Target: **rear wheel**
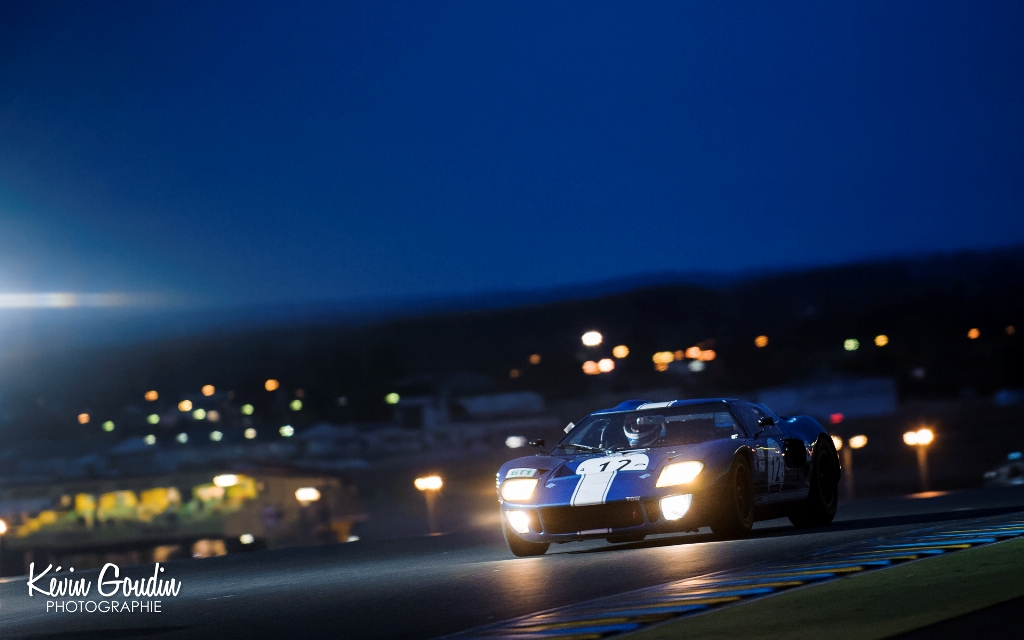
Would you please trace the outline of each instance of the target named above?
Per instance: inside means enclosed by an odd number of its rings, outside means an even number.
[[[522,557],[539,556],[545,554],[551,543],[535,543],[524,540],[517,535],[510,529],[505,521],[504,515],[502,515],[502,529],[505,540],[511,552],[518,557]]]
[[[810,490],[807,499],[788,517],[794,525],[801,528],[827,525],[834,519],[837,510],[838,500],[839,467],[836,454],[829,437],[823,435],[815,445],[811,474]]]
[[[754,500],[752,478],[749,464],[744,457],[737,457],[734,461],[726,480],[720,498],[720,502],[711,523],[711,528],[716,536],[727,538],[744,537],[751,531],[754,519]]]

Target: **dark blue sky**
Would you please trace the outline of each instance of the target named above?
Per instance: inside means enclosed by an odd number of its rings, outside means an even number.
[[[50,3],[30,0],[0,3],[0,291],[33,290],[176,292],[227,304],[456,293],[550,286],[665,270],[729,271],[800,266],[1024,242],[1024,5],[1018,2],[827,3],[601,2]]]

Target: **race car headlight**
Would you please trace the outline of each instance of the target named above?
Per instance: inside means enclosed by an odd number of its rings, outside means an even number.
[[[696,461],[686,461],[672,464],[665,467],[657,480],[656,487],[663,487],[674,486],[688,483],[695,479],[704,467],[703,463]]]
[[[679,520],[685,515],[692,503],[692,494],[681,495],[665,497],[661,501],[661,511],[666,520]]]
[[[517,510],[510,510],[505,512],[506,517],[510,525],[517,533],[524,534],[529,532],[529,517],[526,512]]]
[[[507,501],[524,501],[529,499],[538,483],[538,479],[534,478],[521,478],[508,480],[504,483],[501,489],[502,498]]]

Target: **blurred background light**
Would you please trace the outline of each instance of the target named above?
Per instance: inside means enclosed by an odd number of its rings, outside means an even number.
[[[980,335],[980,330],[977,328],[971,328],[967,334],[968,338],[972,340],[977,339]]]
[[[239,536],[239,540],[241,544],[246,545],[252,544],[255,540],[254,536],[248,533],[244,533]]]
[[[158,414],[149,414],[146,419],[147,423],[151,425],[155,425],[160,422],[160,418]]]
[[[829,417],[831,424],[840,424],[844,418],[844,414],[838,412],[836,413],[832,413]]]
[[[599,371],[603,373],[607,373],[611,371],[615,368],[615,362],[611,359],[605,358],[598,361],[597,366]]]
[[[688,363],[687,368],[692,372],[702,372],[706,366],[704,362],[699,360],[695,360]]]
[[[443,482],[441,477],[437,475],[430,475],[432,476],[419,477],[414,480],[414,484],[415,488],[421,491],[436,491],[443,487]]]
[[[90,419],[90,415],[87,413],[78,414],[77,419],[78,423],[83,425],[89,423]]]
[[[542,360],[541,355],[537,354],[532,354],[529,358],[529,360],[530,364],[535,365],[540,364],[541,360]]]
[[[193,411],[192,415],[194,419],[198,420],[202,420],[206,418],[206,412],[203,408],[198,408]]]
[[[183,432],[176,435],[176,441],[183,444],[188,442],[188,434]]]
[[[268,379],[265,383],[265,389],[268,391],[274,391],[278,389],[280,385],[279,381],[275,379]]]
[[[698,346],[694,346],[685,350],[685,357],[691,359],[699,359],[701,354],[701,350]]]
[[[293,411],[299,411],[302,409],[303,405],[302,401],[298,399],[293,399],[289,405],[289,408]]]
[[[247,428],[244,432],[244,437],[247,439],[255,439],[257,435],[256,429],[252,428]]]
[[[1007,326],[1005,332],[1009,335],[1015,335],[1015,326],[1013,325],[1009,325],[1010,326]]]
[[[145,444],[148,445],[155,445],[156,443],[156,436],[153,434],[147,434],[143,439]]]
[[[215,391],[215,387],[209,384],[202,386],[201,391],[202,395],[208,397],[214,395]]]
[[[613,348],[612,353],[615,358],[620,359],[626,358],[629,354],[629,348],[625,345],[618,345]]]
[[[583,363],[582,368],[583,372],[587,375],[596,375],[600,373],[599,367],[597,362],[593,361],[587,361]]]
[[[280,427],[279,432],[283,437],[291,437],[295,431],[293,427],[289,425],[284,426]]]
[[[145,400],[150,402],[158,400],[159,396],[158,392],[155,390],[149,390],[144,395]]]
[[[206,419],[211,422],[215,423],[220,421],[220,413],[216,410],[211,410],[206,413]]]
[[[180,412],[187,412],[192,410],[193,406],[192,402],[186,399],[179,402],[177,406]]]
[[[385,402],[390,405],[395,405],[399,403],[400,399],[400,395],[397,393],[391,392],[393,393],[388,393],[385,397]]]
[[[713,361],[717,356],[716,351],[708,349],[710,350],[702,350],[698,356],[698,359],[705,362],[709,361]]]
[[[516,448],[521,448],[527,444],[527,439],[522,436],[509,436],[505,441],[506,447],[515,449]]]
[[[846,339],[843,344],[845,351],[854,351],[858,349],[860,345],[859,340],[855,339]]]
[[[303,487],[296,489],[294,494],[297,501],[304,505],[320,500],[321,494],[319,490],[313,487]]]
[[[114,430],[115,426],[114,422],[107,420],[109,421],[105,421],[102,425],[102,429],[107,432],[110,432]]]
[[[210,432],[209,437],[211,441],[217,442],[221,441],[223,437],[223,433],[217,430]]]
[[[220,487],[230,487],[238,484],[238,476],[235,474],[222,474],[214,477],[213,480],[214,485]]]
[[[510,369],[509,375],[510,379],[516,379],[520,377],[521,373],[519,369]]]
[[[868,439],[865,435],[856,435],[849,438],[848,443],[851,449],[857,449],[862,448],[867,445]]]
[[[768,346],[769,340],[766,335],[760,335],[755,338],[755,343],[756,347],[761,348]]]
[[[241,406],[241,413],[247,416],[254,414],[254,408],[252,404],[245,404]]]
[[[841,437],[837,435],[830,435],[835,448],[838,451],[842,449],[843,445],[843,441]]]
[[[881,334],[875,337],[874,342],[879,347],[885,346],[889,343],[889,339],[887,335]]]
[[[590,347],[599,346],[603,340],[602,334],[596,331],[589,331],[584,333],[581,339],[583,344]]]

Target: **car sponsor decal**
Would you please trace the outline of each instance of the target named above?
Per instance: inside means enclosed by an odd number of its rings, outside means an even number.
[[[580,478],[570,501],[571,506],[580,506],[605,503],[607,496],[615,477],[619,471],[639,471],[646,470],[649,464],[649,457],[644,454],[632,454],[628,455],[615,455],[585,460],[578,466],[576,471]]]
[[[534,477],[538,470],[531,468],[512,468],[506,474],[506,478],[527,478]]]

